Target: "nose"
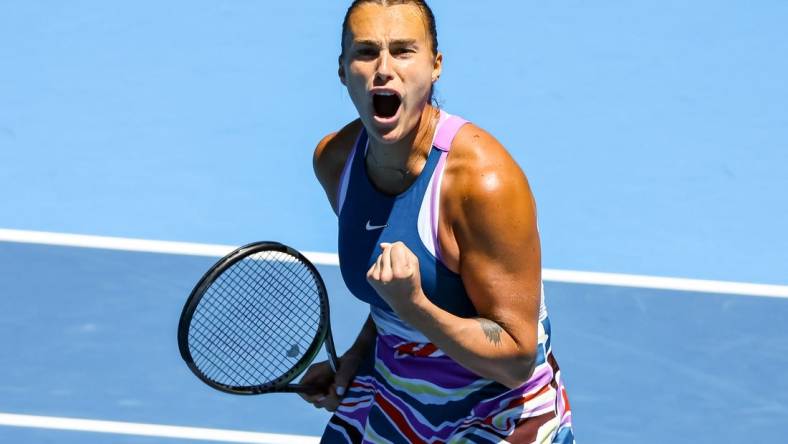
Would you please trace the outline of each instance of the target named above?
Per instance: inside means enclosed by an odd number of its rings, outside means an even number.
[[[392,71],[390,54],[386,51],[381,51],[375,75],[375,79],[377,84],[384,84],[393,78]]]

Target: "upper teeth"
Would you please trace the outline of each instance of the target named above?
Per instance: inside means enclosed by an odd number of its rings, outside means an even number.
[[[376,92],[377,95],[386,96],[393,96],[396,94],[392,92]]]

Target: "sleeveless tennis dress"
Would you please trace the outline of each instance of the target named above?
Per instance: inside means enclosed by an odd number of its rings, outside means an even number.
[[[473,317],[477,314],[464,289],[460,276],[443,266],[437,235],[439,211],[439,192],[445,164],[454,137],[466,120],[441,112],[433,145],[422,173],[407,190],[395,197],[377,191],[366,174],[365,158],[368,138],[366,132],[362,131],[342,173],[338,197],[339,219],[339,255],[343,279],[354,296],[369,304],[378,333],[375,349],[360,367],[340,406],[330,420],[323,435],[321,443],[534,443],[574,443],[570,408],[557,363],[550,351],[550,324],[542,295],[535,371],[529,381],[519,388],[511,389],[467,370],[443,353],[425,337],[400,319],[366,281],[366,273],[380,253],[379,242],[403,242],[418,256],[423,290],[429,299],[443,309],[461,317]]]

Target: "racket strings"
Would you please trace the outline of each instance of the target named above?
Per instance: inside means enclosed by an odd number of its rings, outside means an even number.
[[[216,299],[212,299],[204,306],[199,319],[196,315],[192,320],[196,327],[193,331],[196,339],[212,344],[214,348],[210,354],[203,353],[201,349],[196,349],[196,354],[204,358],[212,364],[214,372],[210,372],[206,366],[204,373],[212,379],[219,380],[216,373],[220,373],[229,378],[233,378],[225,369],[231,369],[237,364],[236,370],[242,372],[249,381],[261,377],[254,373],[256,363],[250,356],[262,345],[260,341],[251,336],[251,342],[240,334],[243,328],[254,329],[255,327],[252,319],[240,312],[240,316],[236,318],[236,328],[230,328],[226,325],[221,324],[214,319],[221,319],[222,307],[217,308],[212,303]],[[227,356],[234,357],[231,361]],[[222,365],[217,364],[217,359]],[[206,321],[211,325],[205,325]],[[237,365],[244,363],[248,365]]]
[[[294,275],[294,277],[299,277],[301,281],[290,281],[296,284],[299,291],[296,295],[299,296],[298,305],[285,305],[286,314],[278,313],[272,313],[278,315],[277,320],[282,323],[293,323],[297,326],[301,326],[305,329],[304,333],[312,333],[309,328],[315,320],[312,316],[315,313],[297,309],[295,308],[304,304],[314,303],[312,297],[316,295],[310,293],[316,291],[309,285],[314,285],[314,277],[308,269],[301,267],[299,275]],[[277,289],[283,297],[287,297],[287,290],[279,286]],[[307,284],[306,278],[313,279]],[[291,273],[293,270],[285,270]],[[308,276],[303,275],[308,274]]]
[[[248,364],[238,368],[240,368],[248,378],[259,380],[263,376],[253,372],[256,367],[256,360],[260,358],[255,356],[264,344],[253,336],[244,338],[240,333],[247,331],[254,331],[256,328],[255,321],[261,319],[264,324],[271,324],[271,319],[266,316],[260,316],[259,310],[255,310],[253,305],[250,304],[248,298],[233,301],[242,309],[238,311],[237,325],[235,330],[231,330],[233,336],[230,336],[231,344],[230,351],[237,353],[241,361],[239,364]],[[229,285],[235,291],[241,291],[242,287],[235,285]],[[229,302],[220,300],[225,303],[218,309],[225,310]],[[254,312],[255,317],[248,314],[250,309]],[[216,317],[215,308],[210,313]],[[223,359],[223,364],[227,365],[227,361]],[[280,346],[285,345],[280,341],[278,341]],[[281,359],[277,359],[278,363],[282,363]],[[250,289],[255,290],[254,285]],[[278,339],[275,336],[270,339]],[[223,329],[219,331],[225,333]],[[229,337],[225,334],[224,338]],[[227,346],[223,349],[227,350]]]
[[[293,273],[291,267],[287,267],[280,271],[288,272],[292,279],[286,282],[288,284],[293,284],[295,287],[286,288],[280,280],[273,280],[269,283],[272,289],[276,291],[277,295],[282,298],[291,298],[294,296],[298,297],[297,304],[285,304],[282,308],[288,311],[286,314],[276,311],[262,312],[265,321],[271,321],[269,315],[274,316],[277,323],[289,323],[301,328],[303,334],[313,334],[313,331],[309,328],[315,319],[304,317],[307,313],[303,310],[295,310],[295,307],[302,307],[306,304],[314,304],[315,288],[315,284],[314,277],[308,269],[300,264],[300,262],[296,262],[291,265],[298,265],[298,269],[299,273]],[[251,282],[245,274],[242,279],[249,285],[262,287],[261,281]],[[254,310],[259,314],[262,307],[258,305],[247,304],[244,308],[249,308]],[[297,288],[300,292],[293,292]],[[279,335],[274,338],[280,339]]]
[[[244,362],[248,366],[238,366],[238,370],[243,372],[249,380],[259,379],[260,375],[253,372],[257,363],[250,357],[264,344],[253,337],[245,338],[240,335],[244,328],[255,330],[254,319],[246,316],[242,310],[239,317],[234,320],[238,323],[234,328],[230,328],[226,325],[220,325],[214,320],[221,316],[221,306],[219,310],[211,304],[207,303],[200,319],[195,318],[198,329],[195,329],[195,335],[199,334],[199,338],[220,346],[218,350],[224,354],[222,356],[215,353],[208,355],[198,351],[200,356],[205,356],[217,370],[227,377],[233,377],[224,370],[240,363],[228,361],[225,356],[236,354],[238,359]],[[223,365],[219,367],[211,357],[217,358]],[[205,331],[210,332],[216,335],[212,338],[202,332]],[[205,326],[202,317],[212,325]],[[209,377],[213,376],[206,372]],[[216,342],[216,338],[221,341]]]
[[[241,300],[241,308],[252,311],[257,316],[251,317],[246,314],[250,311],[241,311],[241,318],[239,318],[244,328],[251,330],[255,329],[255,322],[260,320],[267,325],[273,325],[277,322],[280,323],[285,322],[285,318],[279,317],[272,319],[269,315],[277,316],[275,312],[262,312],[259,305],[251,304],[249,300]],[[247,353],[257,354],[261,350],[261,346],[269,344],[263,344],[259,339],[252,337],[253,343],[248,343],[244,350]],[[273,340],[283,349],[287,346],[278,335],[273,335],[268,338],[269,341]],[[278,353],[270,356],[277,361],[276,364],[283,365],[292,365],[292,363],[287,363],[280,359]],[[258,374],[254,374],[253,377],[260,379]],[[247,363],[250,360],[246,359]],[[303,320],[303,318],[298,319]]]
[[[208,316],[207,321],[212,325],[206,326],[201,320],[197,320],[198,328],[194,330],[192,341],[196,339],[203,341],[211,341],[215,343],[216,337],[212,338],[202,333],[205,331],[211,331],[220,336],[221,349],[214,350],[209,354],[203,353],[199,348],[193,351],[196,358],[200,358],[209,365],[202,364],[203,371],[209,378],[217,381],[221,380],[220,375],[226,380],[232,380],[236,377],[226,370],[238,363],[232,362],[225,357],[234,351],[243,348],[243,344],[239,343],[237,339],[232,337],[227,333],[227,329],[213,321]],[[240,366],[237,370],[243,371],[245,377],[252,381],[255,378],[255,374],[247,370],[254,367],[244,367]],[[255,363],[243,357],[245,355],[238,355],[248,364],[252,365]],[[227,344],[231,341],[236,348],[234,349]]]
[[[304,355],[320,330],[322,310],[320,288],[312,271],[290,255],[279,252],[264,252],[242,259],[225,270],[206,290],[194,314],[189,332],[189,346],[197,366],[210,380],[230,386],[252,386],[265,384],[280,377],[294,366]]]
[[[253,317],[248,315],[248,311],[251,307],[247,301],[241,301],[240,307],[245,310],[239,311],[239,315],[236,319],[237,324],[234,330],[213,322],[213,326],[219,334],[218,338],[225,344],[218,350],[226,354],[231,354],[230,359],[226,356],[218,355],[218,359],[223,368],[219,373],[225,378],[229,376],[227,369],[234,369],[239,373],[236,377],[222,383],[245,385],[266,380],[270,376],[257,371],[261,360],[271,361],[272,357],[275,365],[292,365],[292,362],[285,362],[276,356],[283,356],[279,352],[267,357],[259,352],[272,344],[261,342],[256,335],[242,335],[243,330],[254,331],[257,327],[254,322],[260,318],[259,313]],[[217,374],[217,363],[215,359],[209,359],[212,369],[205,368],[209,377],[218,380]],[[210,314],[216,316],[217,307],[211,307]],[[272,321],[263,316],[262,323],[268,323]],[[282,349],[285,345],[280,339],[278,344]],[[274,336],[268,339],[278,339]]]

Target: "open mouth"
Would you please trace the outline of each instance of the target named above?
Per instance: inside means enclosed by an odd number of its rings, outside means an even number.
[[[373,95],[373,107],[376,116],[384,119],[394,117],[399,109],[401,104],[401,100],[399,96],[392,92],[378,92]]]

